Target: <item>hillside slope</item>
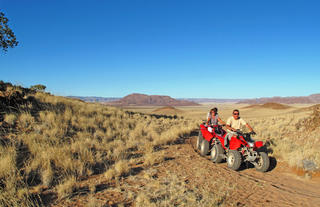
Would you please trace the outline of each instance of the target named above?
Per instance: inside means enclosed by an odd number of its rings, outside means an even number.
[[[78,100],[54,96],[47,93],[39,92],[7,83],[0,82],[0,206],[47,206],[58,200],[72,198],[75,192],[81,192],[83,189],[79,182],[87,179],[92,176],[102,175],[109,179],[116,179],[135,173],[130,166],[132,162],[143,162],[146,166],[151,165],[164,157],[155,150],[167,144],[173,143],[181,136],[188,134],[197,127],[196,121],[174,116],[151,115],[126,111],[113,107],[97,104],[91,104]]]

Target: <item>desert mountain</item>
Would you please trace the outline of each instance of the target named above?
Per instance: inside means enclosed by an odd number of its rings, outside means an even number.
[[[217,98],[182,98],[178,100],[185,100],[194,102],[199,103],[212,103],[210,102],[219,103],[236,103],[240,101],[242,101],[245,99],[227,99],[219,98],[221,99]]]
[[[273,103],[293,104],[298,104],[296,103],[305,104],[320,103],[320,94],[313,94],[308,96],[290,97],[275,97],[265,98],[249,99],[243,100],[237,103],[254,104],[263,104],[272,102]]]
[[[264,104],[254,104],[249,106],[243,107],[246,108],[253,108],[257,109],[261,108],[276,109],[286,109],[290,108],[290,106],[277,103],[266,103]]]
[[[214,102],[219,103],[233,103],[256,104],[274,103],[289,104],[320,104],[320,94],[313,94],[309,96],[284,97],[267,97],[251,99],[225,99],[203,98],[186,98],[172,99],[178,101],[183,105],[178,104],[174,106],[187,106],[183,103],[186,102],[188,106],[191,101],[193,104],[198,103]],[[68,97],[82,100],[86,102],[95,102],[108,103],[113,102],[110,104],[123,105],[128,105],[127,101],[130,100],[119,100],[122,98],[114,97],[97,97],[75,96],[68,96]],[[151,97],[152,101],[148,104],[142,104],[145,105],[171,106],[172,98],[168,96],[150,96],[142,94],[132,94],[128,96],[137,95]],[[133,99],[129,101],[134,102],[138,101],[137,103],[128,104],[131,105],[141,105],[137,99],[146,100],[149,98],[141,97],[133,97],[135,98],[129,97],[130,98],[123,97],[127,99]],[[165,104],[168,100],[169,104]],[[157,101],[154,100],[157,99]]]
[[[126,96],[123,98],[119,100],[111,102],[109,102],[109,104],[114,105],[119,105],[126,106],[130,105],[137,106],[195,106],[200,105],[194,102],[174,99],[169,96],[152,95],[148,95],[135,93]]]

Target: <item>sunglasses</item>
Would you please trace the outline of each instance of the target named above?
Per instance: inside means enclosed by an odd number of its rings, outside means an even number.
[[[239,115],[239,113],[233,113],[233,115]]]

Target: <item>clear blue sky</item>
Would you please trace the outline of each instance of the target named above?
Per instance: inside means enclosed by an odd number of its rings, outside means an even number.
[[[109,97],[122,97],[131,93],[140,93],[171,96],[175,98],[246,98],[280,96],[302,96],[320,92],[320,1],[296,0],[237,0],[231,1],[173,0],[45,0],[0,0],[0,8],[10,20],[9,25],[14,31],[20,43],[18,47],[11,49],[6,53],[0,50],[0,79],[28,87],[35,84],[44,84],[51,93],[61,95],[96,96]]]

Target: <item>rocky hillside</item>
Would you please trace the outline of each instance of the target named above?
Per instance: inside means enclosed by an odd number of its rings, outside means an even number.
[[[127,96],[117,101],[111,102],[108,104],[114,105],[127,106],[131,105],[136,106],[196,106],[200,104],[198,104],[194,102],[182,100],[178,100],[174,99],[169,96],[152,95],[148,95],[135,93]]]

